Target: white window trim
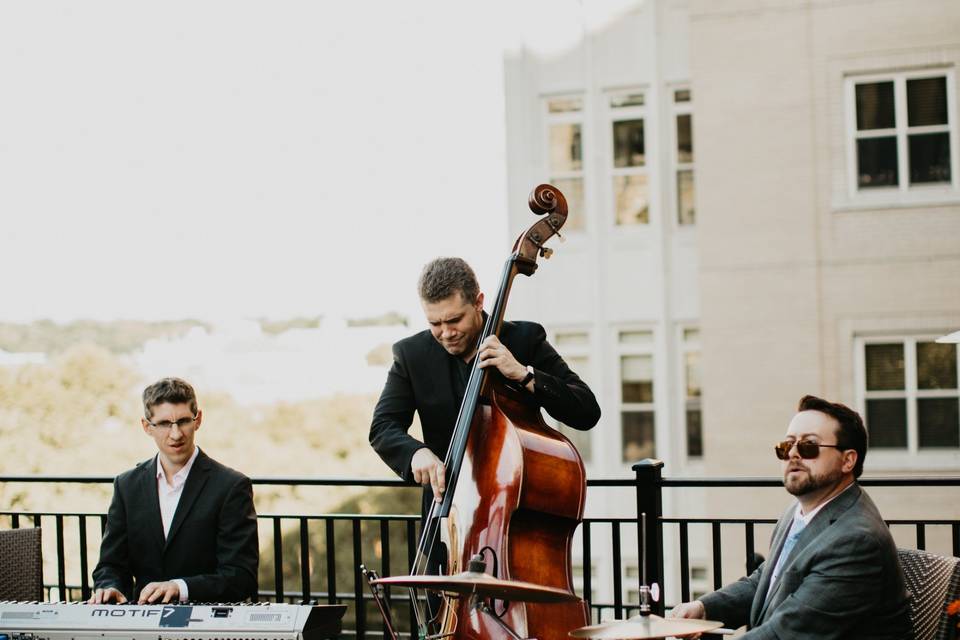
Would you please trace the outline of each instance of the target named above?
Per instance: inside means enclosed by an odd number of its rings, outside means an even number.
[[[622,414],[626,411],[652,412],[654,423],[654,436],[655,454],[658,459],[663,459],[669,447],[662,437],[663,430],[660,423],[662,414],[657,405],[663,391],[659,366],[660,357],[657,348],[657,329],[651,325],[613,325],[612,330],[613,352],[614,356],[612,360],[613,374],[610,379],[614,381],[615,391],[615,403],[617,434],[617,446],[615,459],[620,466],[629,468],[635,461],[623,460],[624,439]],[[652,358],[653,380],[653,402],[644,403],[624,402],[622,397],[621,356],[648,355]],[[648,343],[628,344],[621,343],[620,334],[624,332],[646,332],[651,334],[651,339]]]
[[[592,325],[563,325],[552,327],[548,331],[548,339],[560,356],[566,361],[570,358],[586,358],[589,364],[589,374],[584,380],[598,398],[600,397],[598,386],[594,380],[599,372],[598,367],[597,349],[595,347],[595,332]],[[582,433],[590,441],[590,459],[584,459],[584,464],[589,467],[598,463],[599,452],[595,436],[599,429],[592,429]],[[579,333],[587,334],[586,344],[564,347],[558,344],[557,335]],[[545,418],[548,424],[556,429],[559,425],[559,421],[545,414]],[[584,372],[573,369],[574,373],[583,378]]]
[[[603,166],[604,170],[602,192],[603,225],[611,231],[622,234],[637,233],[648,233],[657,223],[657,213],[655,193],[656,170],[658,153],[655,143],[656,134],[651,117],[652,111],[651,105],[657,94],[645,85],[629,88],[620,88],[604,91],[601,96],[603,103],[603,126],[604,132],[601,145],[604,158]],[[647,177],[648,219],[646,224],[617,225],[616,197],[613,191],[613,178],[617,176],[633,176],[642,175]],[[614,168],[614,155],[613,123],[617,122],[642,118],[644,130],[644,165],[640,167]],[[644,105],[628,107],[612,107],[610,103],[614,96],[641,93],[644,97]]]
[[[696,228],[696,221],[692,224],[681,225],[679,221],[679,192],[677,182],[677,176],[680,171],[688,170],[693,172],[694,178],[694,195],[696,192],[696,177],[695,162],[681,163],[679,157],[677,127],[677,117],[681,115],[691,115],[691,137],[692,133],[693,100],[677,103],[674,98],[675,92],[679,90],[690,90],[689,85],[671,85],[669,90],[671,105],[669,130],[671,175],[669,191],[670,195],[672,226],[678,232],[685,233]]]
[[[691,353],[703,354],[699,337],[694,340],[685,340],[684,335],[687,330],[695,330],[699,332],[700,328],[695,324],[682,324],[677,327],[678,360],[677,373],[675,383],[678,390],[677,397],[677,413],[681,436],[677,449],[682,452],[684,464],[698,464],[703,461],[704,455],[691,457],[688,450],[687,402],[689,398],[686,393],[687,389],[686,370],[686,354]],[[700,399],[701,421],[701,428],[703,419],[702,398],[702,390]]]
[[[865,465],[871,472],[882,471],[956,469],[960,463],[960,449],[918,449],[918,430],[915,399],[931,397],[956,397],[958,392],[947,390],[918,390],[916,378],[916,342],[933,342],[945,332],[933,334],[857,336],[854,340],[855,387],[857,408],[862,417],[866,420],[866,399],[888,397],[907,398],[907,449],[890,449],[868,448]],[[866,391],[865,345],[884,343],[899,343],[904,344],[905,390],[892,392]],[[958,367],[960,367],[960,349],[957,349]]]
[[[578,238],[586,236],[590,230],[591,222],[589,202],[589,188],[587,180],[591,141],[589,135],[587,95],[583,92],[568,92],[566,93],[545,94],[540,96],[540,112],[542,116],[542,138],[544,151],[542,173],[546,182],[561,179],[580,179],[583,189],[583,211],[577,212],[583,219],[583,225],[581,229],[563,228],[562,233],[563,237]],[[582,144],[580,171],[553,171],[550,165],[550,127],[558,124],[579,124]],[[558,99],[577,99],[581,101],[581,111],[550,113],[549,108],[550,101]]]
[[[851,75],[844,78],[845,134],[847,185],[848,208],[860,208],[891,205],[906,206],[960,202],[960,180],[958,162],[960,155],[957,148],[958,138],[956,116],[956,90],[954,68],[942,67],[893,72]],[[951,173],[951,184],[941,184],[909,186],[909,155],[907,145],[907,125],[906,80],[942,76],[946,76],[947,106],[947,124],[933,127],[910,127],[909,132],[938,131],[949,130]],[[858,184],[856,142],[858,138],[887,136],[896,135],[899,183],[897,187],[879,188],[860,190]],[[856,127],[856,109],[855,86],[860,83],[893,81],[895,100],[895,128],[859,134]]]

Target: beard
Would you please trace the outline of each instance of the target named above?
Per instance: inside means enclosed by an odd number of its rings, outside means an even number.
[[[814,474],[808,468],[799,466],[790,466],[784,475],[784,485],[789,494],[799,497],[828,487],[837,485],[843,477],[843,471],[838,468],[827,471],[821,474]],[[789,475],[792,470],[800,470],[804,472],[795,476]]]

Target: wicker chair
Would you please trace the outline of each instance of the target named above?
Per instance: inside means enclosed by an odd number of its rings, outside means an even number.
[[[913,549],[898,549],[898,555],[905,575],[907,588],[910,593],[910,615],[915,636],[914,640],[952,640],[957,637],[956,621],[949,618],[946,614],[946,606],[954,600],[960,598],[960,558],[943,556]]]
[[[42,562],[41,549],[41,528],[25,528],[0,531],[0,600],[41,601],[43,597]]]

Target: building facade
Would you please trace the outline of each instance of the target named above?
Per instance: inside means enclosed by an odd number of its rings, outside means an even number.
[[[524,46],[509,55],[506,64],[510,231],[519,232],[533,221],[523,204],[532,185],[549,180],[567,195],[571,213],[555,257],[529,282],[518,282],[510,313],[543,321],[559,349],[595,388],[605,412],[599,427],[589,434],[574,434],[593,477],[622,475],[633,461],[652,456],[665,461],[664,475],[771,476],[779,470],[771,450],[804,393],[846,402],[864,414],[872,440],[865,473],[929,475],[960,472],[960,392],[957,347],[933,340],[960,327],[960,193],[956,69],[960,61],[960,5],[951,1],[745,0],[653,0],[638,3],[602,21],[592,19],[586,2],[580,16],[582,35],[562,50],[543,53]],[[909,514],[958,517],[960,507],[946,495],[891,495],[879,497],[881,508]],[[744,504],[688,491],[664,505],[668,513],[744,514]],[[788,502],[780,490],[750,507],[775,517]],[[691,558],[695,591],[707,588],[709,570]],[[744,559],[728,558],[733,578]]]

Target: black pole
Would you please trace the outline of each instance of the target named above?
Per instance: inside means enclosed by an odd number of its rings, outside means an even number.
[[[661,596],[658,601],[652,603],[652,612],[661,616],[665,615],[663,597],[664,592],[662,521],[662,469],[664,465],[662,461],[648,458],[632,465],[636,476],[637,517],[638,529],[638,558],[641,564],[639,580],[642,584],[646,573],[646,579],[658,584]],[[641,531],[641,516],[646,513],[646,532]],[[645,549],[643,543],[644,537],[646,541]],[[645,572],[642,565],[645,560]]]

